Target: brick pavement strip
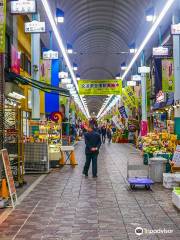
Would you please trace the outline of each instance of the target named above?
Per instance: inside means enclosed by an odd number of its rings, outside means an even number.
[[[0,226],[0,240],[84,240],[131,240],[139,239],[152,240],[161,239],[166,240],[171,239],[175,240],[180,238],[180,214],[173,206],[171,202],[171,190],[166,190],[159,184],[153,186],[153,191],[140,190],[132,191],[128,190],[126,180],[125,182],[126,174],[127,160],[131,162],[143,162],[140,153],[134,154],[135,149],[125,144],[119,144],[103,145],[98,160],[99,170],[97,179],[91,179],[91,170],[87,179],[82,176],[82,170],[85,159],[84,152],[84,146],[81,141],[76,148],[76,157],[78,160],[79,164],[75,169],[68,166],[58,170],[55,170],[44,178],[33,191],[29,193],[21,203]],[[173,234],[144,235],[140,238],[135,235],[135,228],[139,226],[148,229],[165,228],[174,230]],[[38,207],[35,207],[39,201]]]

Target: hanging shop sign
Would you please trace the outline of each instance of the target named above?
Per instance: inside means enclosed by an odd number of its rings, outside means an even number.
[[[125,119],[128,118],[125,107],[124,106],[120,106],[122,107],[119,107],[119,110],[121,117]]]
[[[51,82],[51,62],[53,61],[49,60],[46,60],[40,59],[40,81],[42,82],[46,82],[44,83],[50,84]]]
[[[4,150],[1,150],[2,158],[5,172],[8,185],[9,193],[10,195],[11,201],[13,208],[14,208],[17,202],[16,188],[15,187],[13,175],[11,169],[11,167],[9,158],[8,153],[6,149],[2,149]]]
[[[65,78],[61,80],[61,83],[64,84],[71,84],[71,79],[69,78]]]
[[[176,149],[174,153],[172,161],[176,167],[180,167],[180,145],[177,145]]]
[[[36,4],[35,0],[19,0],[17,1],[11,1],[11,13],[14,14],[22,14],[35,13],[36,11]]]
[[[180,23],[176,24],[172,24],[171,27],[171,34],[174,35],[180,35]]]
[[[17,51],[17,50],[12,44],[11,49],[11,71],[17,74],[20,74],[20,59],[21,53]]]
[[[150,71],[150,67],[144,66],[140,66],[142,67],[138,67],[138,73],[143,74],[149,73]]]
[[[122,93],[122,81],[120,80],[79,80],[78,82],[79,90],[79,94],[82,95],[112,95],[110,94],[117,95],[121,95]]]
[[[174,64],[173,59],[162,59],[162,88],[163,92],[174,92],[175,90],[175,86],[174,69]]]
[[[156,96],[156,103],[166,102],[166,95],[163,91],[159,91],[159,92]]]
[[[132,75],[131,78],[132,81],[141,81],[141,75],[136,74],[138,75]]]
[[[120,129],[124,129],[124,126],[120,121],[118,117],[119,116],[113,116],[112,120],[115,125],[117,128],[117,129],[122,130]]]
[[[5,39],[6,23],[6,0],[0,0],[0,53],[4,53],[5,51]]]
[[[44,33],[45,31],[45,22],[42,22],[34,20],[35,21],[30,22],[26,22],[25,25],[25,33]]]
[[[131,88],[133,87],[128,86],[124,88],[122,94],[122,99],[125,105],[126,106],[130,109],[134,108],[138,108],[139,104],[139,100],[135,95],[135,93],[133,89]]]
[[[49,60],[58,59],[58,51],[54,51],[50,50],[48,51],[44,51],[43,54],[43,59],[45,60]]]
[[[168,56],[169,54],[169,49],[167,47],[163,47],[161,46],[159,47],[154,47],[153,50],[153,56]]]
[[[64,79],[68,78],[68,72],[66,72],[62,71],[61,73],[60,71],[58,75],[60,79]]]
[[[146,121],[141,121],[141,129],[140,133],[141,131],[141,136],[146,136],[148,132],[148,122]]]
[[[127,86],[136,86],[136,81],[127,81]]]

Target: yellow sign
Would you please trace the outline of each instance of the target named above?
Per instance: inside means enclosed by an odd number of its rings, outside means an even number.
[[[6,23],[6,0],[0,0],[0,53],[4,53],[5,51],[5,39]]]
[[[78,82],[79,90],[79,94],[82,95],[91,95],[89,96],[95,95],[99,96],[100,95],[121,95],[122,93],[122,81],[120,80],[79,80]]]
[[[126,87],[123,90],[122,95],[122,99],[125,105],[126,106],[130,109],[134,108],[138,108],[139,104],[139,99],[135,96],[135,92],[133,91],[132,87],[128,87],[130,86]]]

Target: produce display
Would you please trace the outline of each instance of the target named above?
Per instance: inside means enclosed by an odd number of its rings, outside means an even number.
[[[112,142],[115,143],[123,143],[128,142],[128,131],[126,130],[115,130],[117,131],[113,134],[112,138]]]
[[[147,136],[139,138],[139,148],[143,150],[144,153],[152,154],[167,153],[172,153],[175,151],[176,147],[177,136],[173,134],[170,134],[166,132],[159,133],[155,132],[153,133],[149,133]]]

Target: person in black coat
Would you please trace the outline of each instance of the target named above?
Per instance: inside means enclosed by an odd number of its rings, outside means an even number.
[[[102,138],[102,142],[105,143],[106,139],[106,132],[107,134],[106,127],[104,126],[102,126],[101,130]]]
[[[99,152],[99,151],[101,144],[101,139],[100,134],[98,134],[95,130],[94,132],[94,128],[91,124],[88,129],[88,132],[84,134],[85,142],[86,148],[85,146],[86,161],[84,166],[83,173],[86,176],[88,176],[88,173],[91,161],[92,161],[92,173],[94,178],[97,177],[97,159]]]

